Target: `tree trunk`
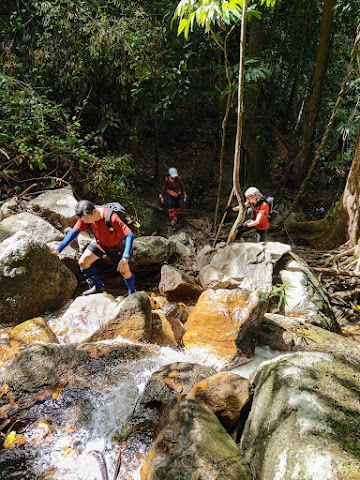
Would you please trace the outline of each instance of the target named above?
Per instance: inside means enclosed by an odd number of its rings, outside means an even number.
[[[303,142],[302,149],[295,158],[292,170],[293,175],[300,179],[304,178],[308,167],[311,161],[311,154],[317,123],[324,77],[326,73],[328,62],[333,20],[333,10],[337,0],[324,0],[324,4],[320,30],[319,42],[316,61],[310,89],[307,111],[304,128]]]
[[[242,136],[244,101],[244,73],[245,55],[246,33],[246,19],[248,4],[248,0],[244,0],[242,11],[240,46],[239,73],[238,86],[238,103],[237,128],[234,157],[233,178],[233,187],[240,209],[237,217],[232,227],[227,240],[229,244],[235,240],[237,232],[237,226],[240,220],[244,219],[244,209],[240,187],[239,175],[240,173],[240,153]]]
[[[331,237],[336,237],[338,235],[337,230],[345,224],[345,233],[352,246],[356,244],[360,237],[360,211],[359,207],[360,203],[360,128],[357,143],[355,149],[351,168],[347,180],[344,191],[340,199],[335,208],[333,217]]]
[[[244,181],[247,185],[254,184],[261,187],[264,180],[270,177],[269,172],[266,171],[268,168],[265,162],[265,151],[263,142],[258,133],[258,122],[256,121],[257,107],[258,100],[262,86],[262,81],[258,81],[255,85],[249,86],[252,87],[245,94],[244,100],[246,123],[244,126],[244,159],[246,163],[244,167]],[[254,18],[250,23],[249,34],[249,38],[248,57],[260,58],[263,47],[263,33],[264,29],[263,20]],[[263,7],[259,6],[258,10],[263,11]]]
[[[298,58],[296,70],[294,79],[288,103],[287,108],[287,118],[289,119],[292,126],[295,127],[296,123],[295,112],[295,107],[298,94],[298,88],[303,67],[305,55],[305,52],[308,47],[309,27],[313,2],[313,0],[305,0],[304,12],[302,26],[302,37],[300,51]]]
[[[335,248],[348,241],[354,246],[360,238],[360,180],[360,128],[357,142],[354,153],[352,164],[342,196],[336,205],[332,217],[313,222],[300,222],[287,225],[287,231],[289,235],[309,242],[312,247],[322,249],[328,249]]]

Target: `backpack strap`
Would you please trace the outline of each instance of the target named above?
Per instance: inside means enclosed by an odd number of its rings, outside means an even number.
[[[112,226],[111,219],[112,213],[114,212],[115,208],[116,207],[109,205],[111,206],[104,207],[106,208],[105,219],[105,223],[107,227],[108,227],[110,231],[114,231],[114,227]]]

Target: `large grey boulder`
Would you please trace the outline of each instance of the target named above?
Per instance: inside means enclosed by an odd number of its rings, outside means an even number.
[[[176,243],[162,236],[147,236],[141,237],[135,239],[133,245],[133,251],[131,259],[134,264],[134,267],[143,267],[159,265],[170,262],[175,257],[176,251]]]
[[[306,322],[306,317],[290,317],[277,314],[266,313],[261,324],[258,334],[258,340],[260,345],[267,345],[273,349],[287,352],[306,351],[316,351],[341,354],[360,359],[360,344],[346,337],[311,324]],[[313,321],[313,316],[309,319]]]
[[[47,191],[29,202],[29,206],[35,211],[41,212],[44,217],[57,228],[61,229],[63,227],[71,227],[76,223],[77,219],[75,212],[75,208],[77,204],[77,200],[75,198],[71,186],[59,189]]]
[[[120,307],[117,316],[108,321],[94,333],[88,337],[86,341],[91,342],[105,340],[115,339],[119,337],[125,338],[133,342],[141,342],[149,340],[151,333],[151,309],[150,300],[146,292],[140,291],[128,296],[120,303]]]
[[[273,266],[271,254],[266,249],[264,244],[256,243],[234,243],[220,250],[211,258],[210,263],[201,269],[199,275],[200,281],[204,289],[233,288],[239,288],[250,291],[255,290],[267,296],[271,293]]]
[[[360,468],[359,428],[360,408],[359,394],[360,384],[360,361],[330,354],[302,352],[278,357],[260,365],[250,380],[255,386],[254,398],[250,414],[246,423],[240,447],[245,459],[250,466],[253,477],[259,480],[281,479],[286,480],[300,479],[319,480],[333,480],[358,479]]]
[[[49,222],[38,216],[23,211],[22,213],[16,214],[6,218],[0,222],[0,242],[10,237],[19,231],[24,231],[32,235],[33,238],[39,242],[46,243],[59,240],[60,241],[64,236],[62,232],[54,228]]]
[[[51,254],[47,247],[36,242],[28,233],[20,231],[0,244],[0,322],[16,324],[40,315],[48,310],[53,311],[61,307],[73,294],[77,285],[76,278],[59,260],[55,255]]]
[[[53,385],[65,380],[69,385],[88,386],[93,385],[99,381],[104,386],[106,369],[117,364],[130,362],[154,355],[156,351],[153,346],[141,345],[133,345],[122,343],[107,344],[103,343],[81,344],[82,345],[72,344],[62,345],[50,343],[45,345],[32,347],[21,352],[6,370],[4,376],[4,381],[10,386],[16,390],[33,392],[44,386]]]
[[[96,332],[110,321],[115,319],[119,316],[121,309],[121,303],[116,300],[113,296],[107,293],[102,293],[86,296],[80,296],[75,299],[61,315],[58,314],[50,317],[48,321],[49,326],[55,333],[60,341],[66,343],[81,342]]]

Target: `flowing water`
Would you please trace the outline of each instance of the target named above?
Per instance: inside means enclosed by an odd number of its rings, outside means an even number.
[[[157,355],[115,366],[113,374],[114,381],[109,384],[100,376],[86,388],[65,387],[57,399],[48,399],[44,402],[34,406],[29,413],[29,417],[33,420],[25,431],[27,459],[29,473],[24,475],[18,465],[0,473],[0,479],[13,479],[94,480],[113,479],[120,448],[124,448],[119,439],[119,435],[131,416],[150,376],[162,366],[178,362],[196,363],[220,371],[223,366],[222,361],[199,350],[180,352],[169,348],[159,347]],[[149,444],[150,438],[145,438],[142,444],[138,437],[131,449],[123,451],[120,473],[117,478],[124,480],[140,479],[139,469]],[[254,360],[246,365],[233,370],[240,375],[248,378],[251,372],[263,361],[273,357],[280,353],[264,348],[257,348]],[[106,463],[101,468],[101,461]]]

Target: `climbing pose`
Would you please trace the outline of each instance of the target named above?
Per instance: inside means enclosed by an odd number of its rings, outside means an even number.
[[[165,198],[167,195],[168,213],[171,225],[174,226],[179,222],[180,204],[180,200],[182,196],[184,202],[188,201],[187,200],[187,196],[184,185],[183,181],[179,175],[176,168],[172,167],[168,170],[169,175],[166,177],[159,196],[161,202],[165,204]]]
[[[85,232],[91,229],[95,237],[95,241],[91,242],[80,257],[79,262],[80,269],[83,273],[88,283],[90,288],[83,292],[83,295],[88,295],[96,293],[100,293],[104,291],[104,285],[98,276],[95,269],[94,262],[106,254],[114,262],[123,278],[128,290],[129,295],[135,292],[134,283],[134,277],[129,266],[129,259],[131,255],[134,235],[129,228],[119,217],[116,212],[113,212],[110,218],[111,222],[111,228],[106,223],[107,206],[96,206],[91,202],[87,200],[80,200],[75,209],[76,214],[79,218],[74,227],[67,234],[57,249],[52,247],[51,252],[57,255],[72,241],[78,236],[80,232]]]
[[[257,234],[256,242],[263,242],[270,227],[270,205],[265,199],[262,193],[255,187],[249,187],[245,193],[245,200],[246,198],[245,206],[251,210],[251,219],[238,226],[238,230],[237,235],[241,234],[254,228]],[[240,207],[238,205],[231,210],[238,211]]]

